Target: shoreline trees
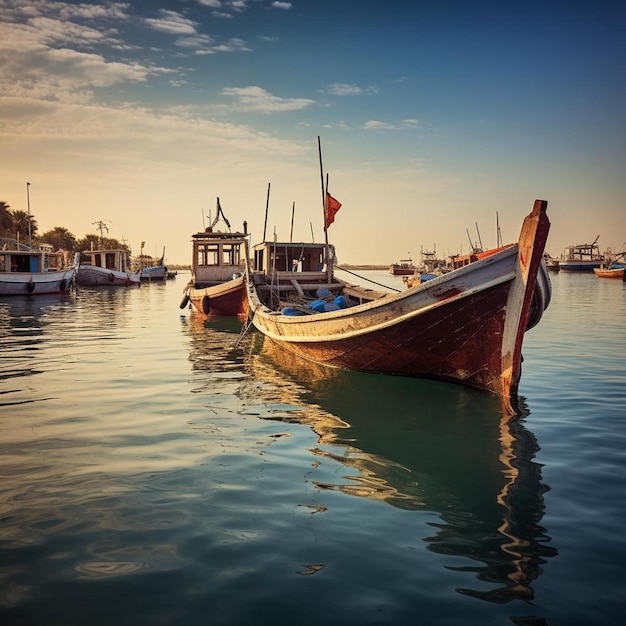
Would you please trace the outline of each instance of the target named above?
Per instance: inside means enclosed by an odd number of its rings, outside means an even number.
[[[30,219],[30,237],[33,246],[43,243],[51,245],[54,250],[60,250],[74,252],[92,249],[104,249],[125,248],[130,251],[129,246],[120,242],[116,239],[94,234],[88,234],[79,239],[65,227],[57,226],[39,235],[37,222],[33,215],[21,210],[12,210],[6,202],[0,201],[0,238],[5,238],[15,240],[21,243],[29,243],[29,217]]]

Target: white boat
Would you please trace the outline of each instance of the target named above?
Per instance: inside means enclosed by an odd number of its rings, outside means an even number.
[[[76,278],[76,283],[81,286],[127,286],[141,284],[139,275],[131,272],[129,251],[125,248],[107,250],[89,250],[81,254],[89,260],[80,263]]]
[[[68,292],[74,284],[79,262],[79,254],[75,255],[73,262],[70,266],[63,268],[57,265],[58,255],[45,248],[37,248],[24,245],[10,239],[0,239],[0,296],[32,294],[50,294]]]

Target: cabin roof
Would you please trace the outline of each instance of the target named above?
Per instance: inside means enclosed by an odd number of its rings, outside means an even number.
[[[219,231],[215,232],[207,230],[208,231],[199,232],[192,235],[193,240],[198,240],[202,239],[207,240],[242,240],[246,238],[246,234],[239,232],[226,233]]]
[[[273,248],[273,247],[285,249],[285,248],[294,249],[321,250],[325,250],[326,244],[324,243],[315,243],[293,242],[279,242],[267,241],[253,245],[253,249],[269,248]]]

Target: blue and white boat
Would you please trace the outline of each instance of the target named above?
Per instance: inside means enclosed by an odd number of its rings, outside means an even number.
[[[65,266],[60,255],[53,252],[50,246],[33,247],[22,244],[10,239],[0,239],[0,296],[52,294],[67,292],[73,287],[79,263],[79,254],[75,255],[73,262]]]
[[[168,277],[168,268],[164,265],[165,251],[165,246],[162,255],[159,259],[142,253],[146,242],[141,242],[141,254],[134,258],[134,264],[135,272],[139,275],[140,280],[148,282],[155,281],[165,281]]]
[[[600,252],[599,247],[597,243],[599,235],[592,244],[581,244],[568,246],[565,250],[559,261],[559,270],[566,272],[593,272],[593,270],[601,267],[604,261],[604,257]]]

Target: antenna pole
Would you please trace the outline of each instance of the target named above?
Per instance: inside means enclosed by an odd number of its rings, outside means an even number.
[[[27,197],[27,206],[28,224],[29,246],[30,247],[32,247],[32,240],[31,225],[30,202],[30,198],[29,191],[30,183],[28,182],[26,183]]]

